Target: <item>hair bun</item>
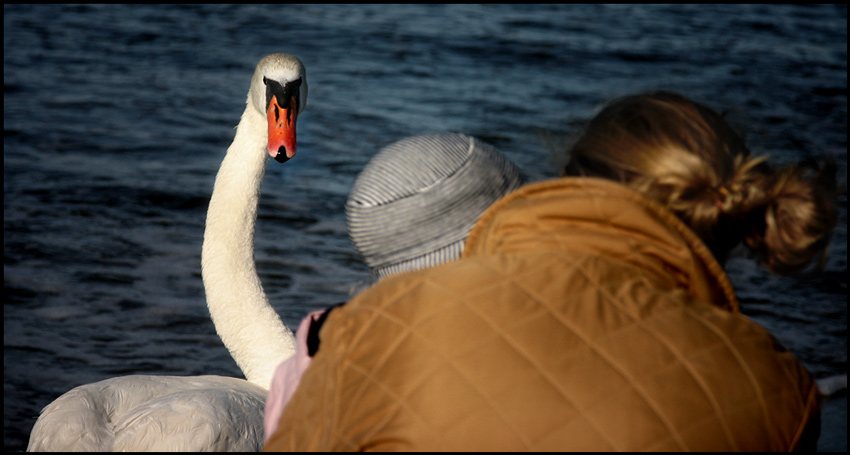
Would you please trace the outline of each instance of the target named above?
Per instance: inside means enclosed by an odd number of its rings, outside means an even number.
[[[791,275],[802,271],[814,263],[823,266],[832,231],[837,223],[837,212],[831,201],[836,193],[836,169],[828,163],[821,168],[811,160],[797,165],[785,168],[773,174],[767,190],[769,201],[766,207],[762,233],[758,232],[747,239],[747,244],[757,252],[767,267],[776,274]]]

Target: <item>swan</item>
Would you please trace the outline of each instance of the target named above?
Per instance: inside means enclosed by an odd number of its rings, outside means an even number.
[[[297,57],[285,54],[273,54],[260,61],[253,75],[244,112],[216,177],[208,211],[202,253],[202,275],[210,314],[218,334],[247,379],[216,376],[191,377],[136,375],[113,378],[74,388],[44,408],[31,433],[27,451],[260,451],[263,443],[263,414],[266,395],[275,367],[294,352],[294,336],[268,302],[255,268],[253,257],[254,233],[260,185],[269,155],[279,162],[285,162],[296,154],[295,128],[297,116],[306,108],[307,89],[305,68]]]

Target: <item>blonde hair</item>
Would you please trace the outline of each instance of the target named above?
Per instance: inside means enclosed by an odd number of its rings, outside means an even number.
[[[752,157],[742,140],[719,114],[678,94],[667,92],[659,92],[624,97],[610,104],[591,120],[569,152],[569,161],[561,174],[572,176],[593,176],[615,180],[641,192],[671,210],[700,236],[722,264],[732,249],[743,241],[771,271],[784,276],[800,272],[815,261],[823,265],[830,237],[838,217],[831,200],[835,195],[836,168],[829,165],[822,168],[810,162],[774,170],[768,165],[766,157]]]

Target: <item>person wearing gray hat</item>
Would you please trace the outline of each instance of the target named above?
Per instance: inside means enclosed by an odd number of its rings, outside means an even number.
[[[392,274],[440,264],[460,257],[466,236],[480,215],[494,202],[522,184],[519,170],[494,148],[478,139],[459,134],[438,134],[409,137],[387,146],[372,159],[356,179],[345,206],[349,234],[353,245],[378,279]]]
[[[357,177],[345,205],[350,240],[369,268],[374,278],[379,280],[392,275],[434,266],[460,258],[468,233],[479,217],[490,205],[523,184],[519,169],[492,146],[476,138],[460,134],[434,134],[408,137],[388,145],[373,157]],[[319,345],[318,330],[332,309],[314,311],[302,320],[296,333],[296,353],[276,368],[267,399],[264,418],[266,441],[273,435],[282,412]]]

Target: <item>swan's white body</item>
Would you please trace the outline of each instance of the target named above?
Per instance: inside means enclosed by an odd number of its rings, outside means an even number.
[[[216,376],[181,377],[173,376],[129,376],[114,378],[74,388],[44,408],[31,433],[28,451],[259,451],[263,443],[263,412],[266,395],[275,367],[294,352],[294,337],[268,302],[256,272],[253,257],[253,239],[260,185],[268,158],[266,151],[269,132],[264,106],[267,102],[266,78],[283,83],[305,78],[304,66],[294,56],[275,54],[262,59],[254,73],[246,107],[231,145],[217,175],[208,213],[202,256],[202,272],[210,314],[220,337],[248,380]],[[306,104],[306,84],[304,80],[298,107],[300,112]],[[292,151],[294,155],[294,120]]]

